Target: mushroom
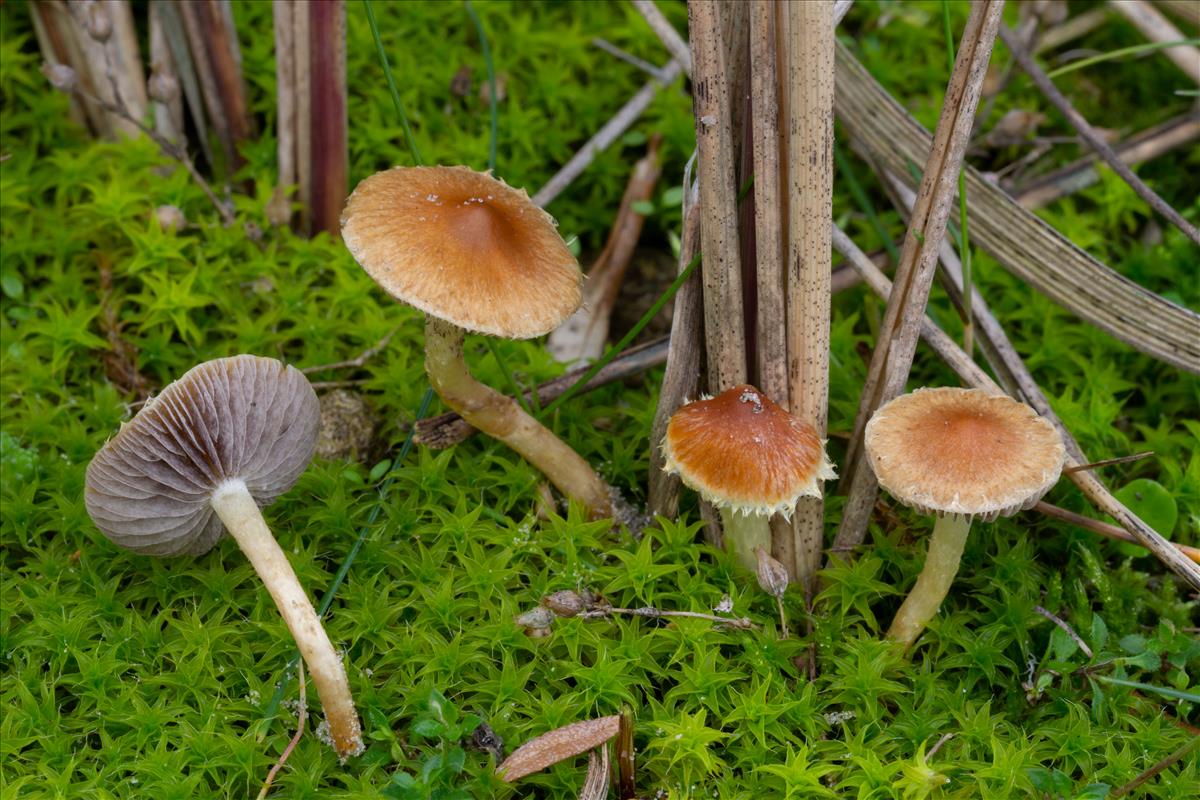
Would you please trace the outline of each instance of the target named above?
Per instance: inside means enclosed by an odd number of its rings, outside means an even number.
[[[100,449],[87,468],[85,496],[87,511],[99,529],[115,544],[141,554],[157,556],[200,555],[212,548],[226,529],[233,536],[266,585],[305,659],[322,702],[334,747],[343,759],[363,751],[360,726],[342,663],[296,575],[259,511],[296,483],[312,457],[319,423],[318,399],[306,378],[297,370],[271,358],[241,355],[202,363],[171,384]]]
[[[821,481],[837,477],[814,428],[788,412],[751,385],[738,385],[712,398],[684,404],[669,420],[663,446],[666,472],[678,474],[683,483],[695,490],[720,510],[725,534],[740,564],[750,570],[757,569],[756,547],[770,552],[769,516],[778,512],[790,517],[800,496],[821,496]]]
[[[865,427],[865,450],[879,482],[896,500],[922,513],[937,515],[923,569],[892,623],[887,636],[909,647],[937,612],[957,572],[972,520],[990,521],[1031,507],[1057,482],[1065,459],[1065,448],[1058,430],[1030,407],[1011,398],[974,389],[926,388],[896,398],[878,409]]]
[[[461,167],[398,167],[369,176],[357,186],[348,201],[342,219],[342,236],[353,257],[386,292],[426,313],[426,370],[433,386],[445,403],[471,425],[508,445],[540,470],[567,496],[582,503],[596,516],[607,516],[611,509],[610,489],[580,456],[506,396],[474,379],[462,355],[466,331],[514,339],[533,338],[547,333],[567,319],[580,304],[582,274],[547,213],[531,202],[525,191],[512,188],[488,174]]]

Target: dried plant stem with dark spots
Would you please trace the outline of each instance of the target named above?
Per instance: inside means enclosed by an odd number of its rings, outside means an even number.
[[[566,496],[581,503],[594,517],[605,517],[611,514],[610,490],[583,458],[527,413],[512,399],[477,381],[471,374],[463,357],[464,330],[430,315],[426,323],[426,370],[433,387],[446,404],[459,413],[466,422],[509,446],[541,471]]]
[[[831,295],[833,163],[834,26],[832,2],[789,3],[788,58],[789,108],[787,174],[788,244],[786,278],[787,296],[787,359],[790,411],[824,438],[827,422]],[[809,594],[810,584],[820,562],[824,539],[823,497],[801,497],[791,522],[795,563],[784,565]]]
[[[874,351],[842,474],[843,485],[850,487],[841,524],[834,545],[838,548],[854,547],[863,541],[870,512],[875,502],[877,487],[874,474],[861,456],[863,431],[874,410],[901,393],[912,363],[941,244],[956,193],[958,177],[1003,8],[1003,0],[988,0],[973,5],[965,28],[939,122],[896,273],[896,291],[891,295]]]
[[[676,516],[681,485],[679,477],[664,471],[665,461],[661,448],[669,419],[682,404],[697,395],[703,358],[703,320],[700,275],[694,272],[676,293],[664,375],[651,431],[647,507],[649,513],[672,519]],[[700,250],[700,212],[695,202],[686,204],[678,271],[683,272]],[[691,187],[685,186],[685,193],[691,193]]]
[[[1124,506],[1088,471],[1076,471],[1066,475],[1098,510],[1114,517],[1140,544],[1148,549],[1162,562],[1194,588],[1200,589],[1200,567]],[[920,322],[920,335],[967,385],[995,393],[1003,393],[1003,389],[927,316],[923,315]],[[1044,396],[1022,365],[1011,378],[1012,384],[1020,387],[1019,399],[1030,404],[1038,413],[1052,421],[1062,432],[1067,451],[1066,469],[1085,461],[1077,444],[1049,406]],[[882,272],[853,242],[843,231],[834,228],[833,244],[862,275],[866,283],[881,297],[888,298],[893,285]],[[833,552],[846,552],[858,545],[839,545],[835,543]],[[982,324],[984,317],[980,316],[980,332],[989,336],[989,328]],[[1010,360],[1014,367],[1021,362],[1018,357]],[[980,302],[977,293],[974,301]]]
[[[1195,243],[1200,245],[1200,232],[1137,176],[1059,90],[1011,31],[1002,26],[999,35],[1021,67],[1051,103],[1068,121],[1085,141],[1151,208],[1178,228]]]
[[[714,0],[693,0],[689,5],[693,67],[693,108],[697,141],[700,197],[703,303],[709,391],[715,394],[746,381],[747,369],[744,331],[743,290],[740,267],[737,190],[734,172],[734,145],[732,125],[732,102],[727,65],[726,47],[721,34],[720,4]]]

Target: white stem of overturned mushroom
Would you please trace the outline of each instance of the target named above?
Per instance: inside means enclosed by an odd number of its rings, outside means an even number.
[[[610,489],[583,458],[527,413],[512,399],[481,383],[472,376],[463,356],[464,330],[430,315],[426,323],[426,370],[432,385],[444,402],[472,426],[506,444],[539,469],[564,495],[583,504],[595,518],[611,515]]]
[[[771,547],[771,534],[769,524],[769,517],[756,514],[746,514],[727,508],[721,508],[722,526],[725,538],[740,565],[752,571],[757,570],[757,559],[756,548],[762,547],[769,554]]]
[[[360,754],[363,749],[360,725],[349,687],[344,667],[296,574],[268,527],[257,504],[242,480],[230,480],[221,484],[212,494],[211,505],[256,570],[275,602],[295,640],[312,677],[323,707],[334,747],[342,758]]]
[[[906,648],[914,642],[937,613],[957,574],[965,544],[971,525],[971,517],[962,515],[948,514],[937,518],[928,546],[928,551],[924,566],[915,584],[896,615],[887,634],[889,639],[903,643]]]

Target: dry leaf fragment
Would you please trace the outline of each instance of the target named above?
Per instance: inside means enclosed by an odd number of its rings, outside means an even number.
[[[598,747],[616,735],[619,728],[619,714],[575,723],[552,730],[527,742],[511,754],[496,770],[505,782],[512,782],[564,760]]]

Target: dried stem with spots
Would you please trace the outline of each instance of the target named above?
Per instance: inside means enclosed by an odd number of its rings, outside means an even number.
[[[988,0],[973,5],[961,42],[939,122],[896,273],[896,289],[889,300],[872,359],[843,472],[843,485],[850,488],[834,547],[854,547],[862,542],[878,489],[874,474],[861,455],[863,429],[876,409],[902,392],[912,363],[925,306],[936,269],[938,254],[956,194],[958,177],[1003,8],[1003,0]]]

